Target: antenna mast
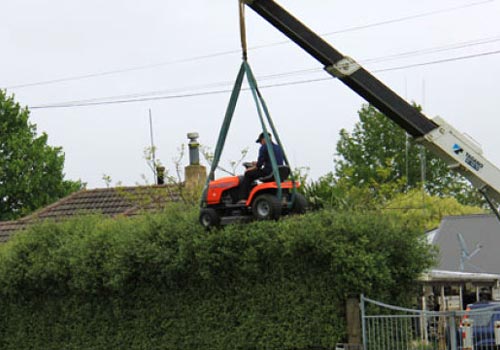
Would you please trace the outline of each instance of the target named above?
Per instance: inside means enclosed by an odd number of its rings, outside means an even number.
[[[152,113],[151,109],[149,109],[149,119],[150,133],[151,153],[153,166],[152,164],[152,169],[154,176],[156,185],[158,183],[157,171],[156,166],[156,155],[155,157],[156,150],[154,144],[153,132]]]

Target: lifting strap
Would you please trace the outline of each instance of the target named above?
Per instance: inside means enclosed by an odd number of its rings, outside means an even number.
[[[242,58],[245,62],[247,59],[247,44],[246,35],[245,14],[245,4],[243,0],[239,0],[239,12],[240,34],[240,39],[242,51]]]
[[[281,201],[282,196],[281,181],[279,174],[278,168],[274,151],[262,113],[262,109],[263,109],[273,133],[275,134],[276,140],[278,140],[277,132],[273,124],[269,113],[267,107],[259,90],[258,91],[257,83],[249,65],[247,61],[244,61],[243,64],[251,90],[256,106],[259,118],[266,143],[266,149],[267,149],[272,166],[273,175],[278,187],[278,199]],[[279,145],[282,149],[284,159],[285,157],[285,153],[283,147],[279,142]]]
[[[244,76],[246,75],[256,106],[263,133],[266,141],[266,145],[272,145],[263,115],[265,114],[267,121],[275,137],[278,144],[282,149],[284,161],[287,166],[290,166],[285,151],[273,122],[266,104],[259,90],[253,73],[247,61],[243,60],[238,73],[231,95],[229,103],[226,109],[225,115],[218,138],[209,174],[206,181],[202,194],[201,203],[202,208],[206,205],[207,193],[209,182],[215,178],[215,174],[224,146],[227,135],[239,96],[241,89]],[[282,196],[281,180],[279,174],[278,167],[273,147],[266,147],[271,161],[273,175],[278,188],[278,198],[281,202]],[[290,175],[293,184],[292,193],[292,200],[288,204],[290,207],[295,199],[296,190],[296,186],[293,174]]]
[[[276,139],[276,141],[281,148],[285,164],[290,166],[280,139],[269,112],[266,104],[259,90],[253,73],[247,61],[247,47],[245,21],[245,4],[243,0],[239,0],[240,35],[243,61],[237,76],[225,114],[224,120],[219,135],[210,171],[203,190],[200,204],[202,208],[206,205],[209,182],[215,178],[215,171],[219,163],[221,154],[223,150],[226,138],[239,96],[241,89],[244,76],[246,75],[256,106],[267,147],[266,146],[271,162],[273,175],[278,188],[278,198],[281,202],[282,196],[281,179],[279,175],[277,162],[262,111],[264,111],[267,121]],[[292,197],[287,206],[292,206],[295,199],[296,191],[296,184],[292,173],[291,172],[292,188]]]

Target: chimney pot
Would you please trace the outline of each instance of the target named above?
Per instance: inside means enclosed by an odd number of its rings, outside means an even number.
[[[161,166],[157,166],[156,168],[157,180],[157,185],[163,185],[164,183],[165,167]]]
[[[206,177],[206,168],[200,164],[199,155],[199,145],[198,140],[199,134],[196,132],[191,132],[187,134],[188,139],[190,140],[188,145],[189,147],[189,165],[185,167],[185,183],[187,188],[195,189],[201,187],[205,183]]]

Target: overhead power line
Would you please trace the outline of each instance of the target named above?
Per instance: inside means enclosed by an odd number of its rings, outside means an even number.
[[[237,50],[226,51],[192,57],[188,58],[150,64],[126,68],[86,74],[73,76],[62,78],[47,80],[8,86],[4,87],[4,89],[16,89],[35,86],[55,84],[58,83],[87,79],[117,74],[150,69],[175,64],[192,62],[205,59],[228,55],[229,54],[239,53],[238,49]]]
[[[412,64],[405,65],[397,67],[393,67],[385,69],[380,69],[373,72],[381,72],[398,70],[412,68],[421,66],[425,66],[435,64],[446,63],[455,61],[468,59],[494,55],[500,54],[500,50],[495,50],[497,51],[492,51],[475,54],[468,55],[464,56],[445,59],[436,60],[428,62]]]
[[[222,90],[216,90],[203,92],[179,94],[175,95],[159,96],[105,101],[88,102],[84,101],[67,102],[29,107],[31,109],[43,109],[66,108],[118,104],[162,100],[185,98],[221,94],[232,92],[229,88]],[[492,51],[469,55],[445,59],[430,61],[421,63],[411,64],[388,68],[375,70],[373,71],[374,73],[391,71],[417,67],[451,62],[456,61],[481,57],[500,54],[500,50]],[[263,85],[259,86],[262,89],[311,83],[332,79],[331,77],[324,77],[322,78],[310,79]],[[242,90],[248,90],[248,88]]]
[[[342,30],[335,31],[323,34],[323,36],[328,36],[343,33],[349,31],[361,30],[371,28],[375,26],[379,26],[397,23],[415,19],[422,18],[439,14],[446,13],[454,11],[472,7],[482,5],[492,2],[496,0],[484,0],[447,8],[431,11],[413,15],[406,16],[394,19],[378,22],[371,24],[363,25],[352,27]]]
[[[500,41],[500,36],[496,36],[494,37],[484,38],[463,42],[456,43],[440,46],[424,49],[415,50],[406,52],[383,56],[381,57],[363,60],[361,62],[365,64],[372,63],[377,63],[382,61],[386,62],[392,60],[411,57],[430,54],[473,47],[475,46],[489,44],[494,43]]]
[[[377,63],[404,58],[458,49],[496,42],[500,40],[500,36],[485,38],[469,41],[424,49],[410,51],[369,59],[360,60],[360,63],[364,64]],[[71,101],[67,101],[66,104],[70,103],[74,103],[106,101],[118,99],[129,99],[169,93],[179,93],[186,91],[193,94],[193,91],[219,87],[226,87],[232,84],[232,81],[225,81],[181,88],[164,89],[145,92],[136,93],[101,97],[82,100]],[[260,76],[259,79],[261,81],[270,80],[278,78],[282,78],[288,76],[295,76],[320,72],[324,69],[318,68],[311,68]]]
[[[217,52],[210,54],[191,57],[187,58],[137,66],[100,72],[72,76],[26,83],[12,85],[3,87],[5,89],[18,89],[37,86],[47,85],[80,80],[89,79],[137,71],[157,68],[175,64],[185,63],[234,54],[241,54],[241,49],[239,49]],[[457,6],[401,17],[368,24],[350,27],[334,31],[324,33],[319,35],[325,37],[344,33],[356,31],[402,22],[441,14],[494,2],[496,0],[482,0]],[[250,47],[249,50],[255,50],[277,46],[286,44],[290,44],[290,41],[283,41]]]

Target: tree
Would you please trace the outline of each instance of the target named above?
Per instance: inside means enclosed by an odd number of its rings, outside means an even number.
[[[337,144],[337,154],[335,176],[348,182],[351,186],[372,188],[388,183],[398,183],[401,191],[420,187],[424,180],[425,191],[430,195],[455,197],[460,203],[477,205],[483,203],[477,191],[459,174],[449,170],[445,162],[419,145],[406,135],[405,131],[371,105],[363,105],[358,113],[360,121],[356,124],[352,133],[342,129],[340,133],[340,139]]]
[[[16,219],[84,187],[80,181],[69,181],[64,179],[63,169],[64,161],[64,155],[60,147],[52,147],[47,145],[47,133],[37,136],[36,125],[29,122],[29,109],[20,107],[13,96],[7,96],[5,91],[0,90],[0,221]]]

